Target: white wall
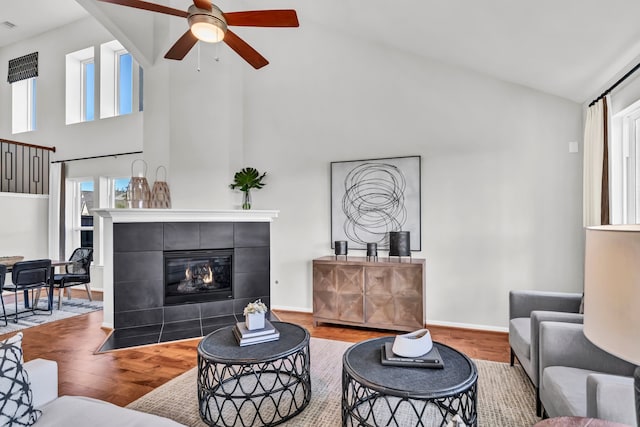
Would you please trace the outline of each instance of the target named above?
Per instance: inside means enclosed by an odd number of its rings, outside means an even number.
[[[312,305],[311,284],[311,259],[330,254],[329,162],[335,161],[410,155],[422,155],[422,252],[414,255],[427,258],[427,316],[430,321],[498,327],[507,326],[509,289],[534,289],[574,291],[582,290],[583,236],[581,225],[581,154],[568,154],[568,141],[581,141],[581,105],[444,64],[393,51],[341,34],[333,36],[322,28],[307,24],[295,37],[279,38],[280,49],[270,49],[271,68],[266,73],[246,72],[244,163],[269,172],[267,186],[254,195],[255,206],[281,209],[281,215],[273,226],[272,294],[275,304],[310,309]]]
[[[4,74],[9,60],[32,52],[39,52],[39,75],[37,79],[37,122],[35,131],[11,135],[11,85],[3,78],[0,82],[0,137],[27,143],[56,147],[56,153],[52,153],[51,160],[57,160],[142,150],[142,131],[143,127],[142,114],[136,113],[124,116],[67,125],[65,123],[65,55],[94,45],[96,53],[100,51],[100,44],[113,40],[113,37],[92,18],[87,18],[41,35],[0,49],[0,62]],[[96,62],[96,81],[99,82],[99,58]],[[99,96],[98,89],[95,97]],[[96,117],[100,117],[97,110]]]
[[[0,256],[14,256],[19,255],[24,256],[26,260],[48,258],[48,195],[33,195],[6,193],[0,193]]]
[[[160,60],[145,69],[144,155],[152,171],[160,164],[166,164],[175,208],[227,209],[239,206],[241,196],[227,188],[235,171],[247,165],[269,173],[266,187],[253,193],[253,207],[282,211],[272,227],[272,305],[305,310],[311,310],[311,259],[330,254],[330,161],[409,155],[422,155],[422,252],[413,256],[427,258],[427,318],[432,322],[500,328],[507,325],[509,289],[582,290],[583,235],[581,225],[581,154],[568,154],[568,141],[581,141],[581,105],[476,73],[365,42],[355,35],[339,33],[309,21],[299,29],[243,29],[241,35],[272,62],[262,70],[254,71],[226,47],[202,47],[201,72],[196,71],[196,51],[192,52],[181,62]],[[122,126],[88,130],[94,139],[122,144],[130,132],[136,142],[140,127],[121,122]],[[80,137],[71,136],[70,151],[81,152]],[[185,30],[172,21],[170,39]]]
[[[202,46],[199,73],[195,49],[181,62],[169,62],[169,76],[146,88],[162,93],[168,80],[170,111],[145,112],[145,120],[169,121],[171,130],[169,149],[171,184],[174,208],[237,208],[240,198],[227,188],[234,171],[246,165],[268,172],[267,187],[253,193],[254,208],[278,209],[282,212],[272,227],[272,297],[274,306],[305,310],[312,309],[311,259],[330,254],[330,222],[329,165],[331,161],[411,155],[422,155],[422,251],[414,256],[427,258],[427,316],[430,322],[502,329],[506,327],[509,289],[582,290],[583,235],[581,225],[581,154],[569,154],[568,141],[581,141],[582,111],[579,104],[451,66],[395,51],[308,23],[294,33],[269,33],[268,41],[256,30],[242,33],[272,64],[256,72],[226,49]],[[157,148],[145,131],[145,157],[167,150],[164,144]],[[144,71],[146,76],[167,73],[162,62]]]

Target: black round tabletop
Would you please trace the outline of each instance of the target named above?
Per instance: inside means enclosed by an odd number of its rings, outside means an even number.
[[[274,341],[240,347],[233,334],[233,326],[224,327],[213,332],[202,339],[198,346],[198,353],[203,357],[213,362],[236,364],[248,364],[271,361],[284,357],[297,351],[309,344],[309,333],[305,328],[289,323],[272,321],[273,326],[281,333],[279,339]]]
[[[362,385],[388,395],[422,399],[430,399],[449,396],[469,389],[477,380],[477,369],[472,360],[462,353],[450,347],[440,343],[434,342],[439,351],[444,364],[444,369],[415,368],[403,366],[399,367],[381,364],[381,349],[385,342],[393,342],[395,337],[383,337],[369,340],[359,343],[349,348],[343,356],[343,368]]]

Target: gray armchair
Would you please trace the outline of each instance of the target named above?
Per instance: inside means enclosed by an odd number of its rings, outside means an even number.
[[[566,416],[595,417],[636,427],[635,402],[633,375],[636,366],[606,352],[593,344],[584,336],[582,324],[551,322],[545,322],[540,325],[539,394],[545,412],[549,417]]]
[[[510,362],[512,367],[516,357],[536,389],[536,409],[537,415],[541,416],[541,407],[538,392],[538,380],[539,326],[542,321],[557,321],[573,323],[583,323],[583,314],[578,313],[582,297],[582,293],[569,293],[524,290],[520,291],[509,291],[509,328]]]

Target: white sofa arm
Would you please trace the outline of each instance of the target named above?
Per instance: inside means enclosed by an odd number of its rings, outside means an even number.
[[[28,373],[33,395],[33,407],[39,407],[54,400],[58,397],[58,369],[57,362],[43,359],[35,359],[23,364]]]
[[[598,418],[616,422],[632,426],[636,426],[634,383],[633,377],[629,377],[603,374],[592,374],[587,377],[587,417]]]

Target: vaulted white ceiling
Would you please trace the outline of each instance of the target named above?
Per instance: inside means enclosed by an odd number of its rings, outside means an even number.
[[[519,0],[407,0],[396,2],[377,0],[221,0],[218,4],[223,10],[230,11],[253,9],[292,8],[297,9],[302,27],[307,22],[321,23],[333,30],[409,53],[457,65],[579,102],[588,101],[620,76],[640,59],[640,26],[636,23],[640,12],[640,2],[636,0],[539,0],[535,2]],[[86,16],[84,9],[74,0],[3,0],[0,10],[0,22],[9,21],[17,25],[11,31],[0,24],[0,47],[68,23]],[[184,10],[191,4],[189,0],[154,0]],[[149,13],[131,9],[130,13]]]

